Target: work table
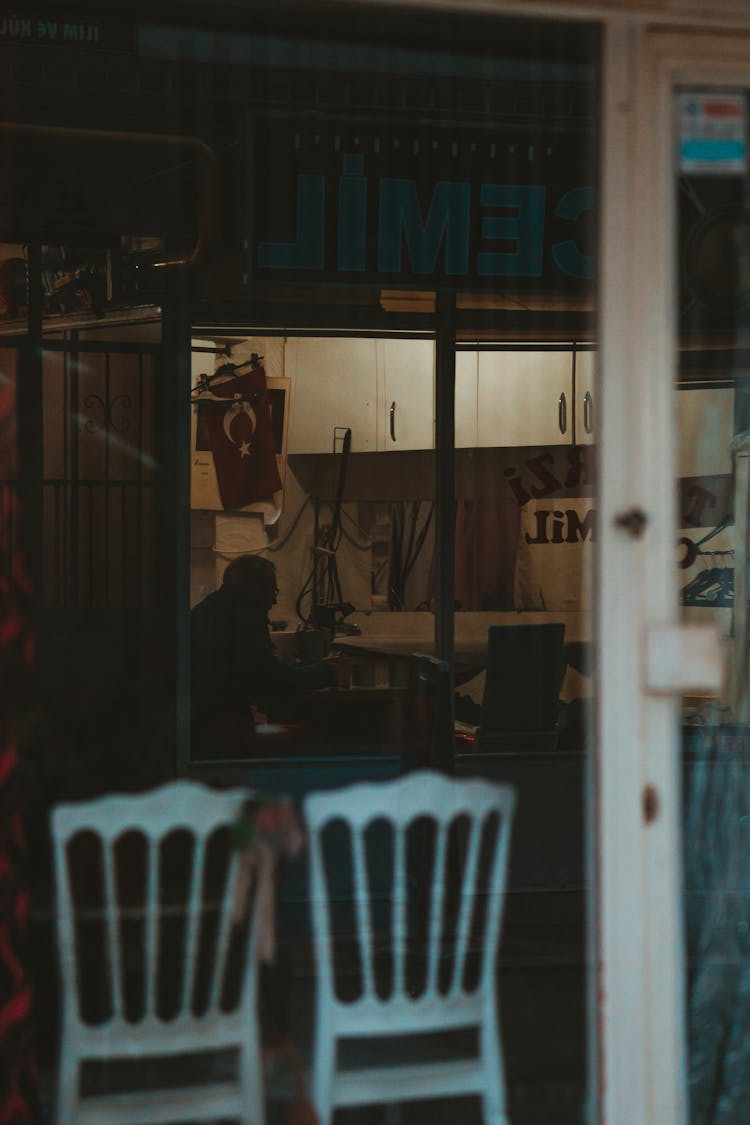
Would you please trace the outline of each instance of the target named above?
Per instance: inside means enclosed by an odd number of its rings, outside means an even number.
[[[414,652],[429,654],[434,653],[434,615],[429,612],[374,612],[369,613],[353,613],[347,621],[360,627],[360,635],[337,635],[333,644],[348,651],[358,650],[391,656],[408,655]],[[488,629],[492,626],[508,625],[563,623],[565,627],[565,644],[588,642],[591,638],[591,615],[577,612],[513,611],[488,612],[456,612],[455,617],[455,656],[471,661],[483,661],[486,657]]]

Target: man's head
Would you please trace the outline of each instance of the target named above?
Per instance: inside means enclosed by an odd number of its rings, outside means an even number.
[[[278,588],[276,584],[276,570],[274,564],[266,558],[258,555],[244,555],[233,560],[224,571],[223,584],[231,593],[253,601],[268,611],[277,601]]]

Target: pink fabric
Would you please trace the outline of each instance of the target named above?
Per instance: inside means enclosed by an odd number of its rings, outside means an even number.
[[[514,608],[514,578],[520,533],[520,510],[514,498],[461,500],[457,504],[455,544],[455,605],[458,610],[505,610]]]

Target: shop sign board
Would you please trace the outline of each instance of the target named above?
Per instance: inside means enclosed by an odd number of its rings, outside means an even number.
[[[105,22],[99,19],[83,18],[75,12],[61,9],[32,12],[25,6],[16,10],[18,14],[0,15],[0,43],[78,48],[99,48],[130,51],[134,45],[134,32],[123,23]]]
[[[280,282],[435,288],[463,290],[479,289],[580,294],[590,291],[595,270],[594,247],[595,170],[590,157],[591,141],[585,130],[548,132],[448,125],[444,122],[407,121],[403,123],[276,116],[256,116],[250,146],[252,196],[247,244],[247,279]]]

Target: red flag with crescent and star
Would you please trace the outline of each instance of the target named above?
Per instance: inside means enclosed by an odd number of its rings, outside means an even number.
[[[259,363],[249,369],[228,367],[243,372],[220,381],[211,380],[211,398],[201,402],[214,461],[220,498],[224,509],[238,509],[256,501],[267,500],[282,488],[275,453],[265,370]]]

